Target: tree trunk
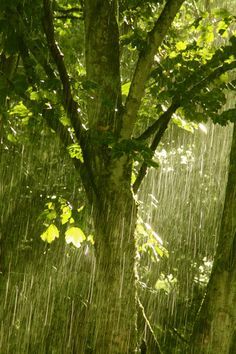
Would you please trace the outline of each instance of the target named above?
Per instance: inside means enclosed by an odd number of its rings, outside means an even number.
[[[114,156],[109,146],[108,139],[118,140],[122,116],[119,47],[119,33],[116,18],[116,7],[114,1],[104,0],[85,0],[84,5],[85,29],[85,49],[86,69],[89,95],[87,101],[87,110],[89,125],[89,129],[87,133],[87,162],[90,166],[96,188],[92,204],[95,235],[95,246],[96,266],[95,285],[92,308],[90,312],[90,335],[92,339],[92,352],[98,354],[115,354],[136,353],[137,339],[136,277],[135,272],[135,243],[134,234],[137,212],[136,205],[131,190],[131,161],[125,153],[118,157]]]
[[[136,353],[137,339],[137,330],[136,325],[137,321],[136,292],[135,249],[134,231],[136,220],[136,205],[130,190],[121,189],[115,193],[114,189],[108,186],[103,201],[94,207],[94,219],[96,238],[95,246],[96,256],[96,270],[95,293],[94,297],[95,309],[92,314],[95,318],[95,329],[93,335],[93,352],[97,354],[115,354]]]
[[[236,327],[236,129],[234,126],[234,130],[230,157],[229,172],[223,213],[218,245],[213,265],[212,273],[208,285],[205,297],[195,324],[192,337],[192,353],[203,354],[229,354],[233,339],[234,332]]]

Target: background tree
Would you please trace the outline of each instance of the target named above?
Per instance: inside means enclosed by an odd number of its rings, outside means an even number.
[[[235,252],[235,206],[235,191],[236,185],[235,181],[236,171],[235,162],[236,146],[235,127],[234,129],[230,157],[229,172],[225,198],[224,209],[222,217],[220,232],[217,250],[214,259],[213,268],[203,303],[199,312],[193,333],[193,338],[192,342],[193,352],[204,353],[230,353],[230,348],[234,346],[235,318]]]

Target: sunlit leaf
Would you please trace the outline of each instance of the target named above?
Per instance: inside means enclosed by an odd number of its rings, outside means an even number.
[[[207,43],[211,43],[214,39],[214,34],[213,29],[211,26],[210,29],[206,36],[205,35],[205,40]]]
[[[55,204],[53,202],[50,202],[46,203],[47,208],[50,210],[54,210],[55,208]]]
[[[220,80],[223,82],[227,83],[229,80],[229,75],[227,72],[225,73],[220,76]]]
[[[71,208],[67,205],[62,207],[62,212],[60,216],[62,225],[63,225],[68,222],[71,217],[72,211],[71,213]]]
[[[156,284],[155,285],[156,290],[163,290],[167,293],[169,293],[170,289],[169,290],[169,286],[166,280],[157,280]]]
[[[56,238],[59,238],[59,231],[57,227],[53,224],[51,224],[41,236],[40,236],[43,241],[48,243],[52,243]]]
[[[197,127],[197,124],[188,121],[188,122],[176,115],[174,115],[172,119],[173,122],[179,127],[183,129],[192,133],[194,133],[194,131]]]
[[[24,105],[22,101],[20,101],[18,105],[17,103],[10,111],[10,115],[16,115],[20,117],[32,116],[32,111],[31,113],[25,105]]]
[[[72,243],[75,247],[79,248],[80,247],[82,242],[86,239],[86,237],[84,233],[80,228],[76,227],[72,227],[68,229],[65,234],[65,239],[67,244]]]
[[[71,123],[68,117],[67,116],[63,116],[60,118],[60,122],[65,126],[70,126],[71,124]]]
[[[186,49],[187,45],[187,43],[185,42],[180,42],[182,41],[176,43],[176,49],[180,51],[182,51]]]
[[[40,96],[38,92],[36,92],[34,91],[30,93],[30,99],[34,101],[38,101],[40,98]]]
[[[131,83],[132,82],[128,82],[122,85],[122,95],[127,96],[128,96],[129,91]]]
[[[84,205],[82,206],[81,207],[77,209],[78,214],[79,213],[84,209]]]
[[[91,243],[93,246],[95,242],[94,239],[93,235],[90,234],[87,238],[87,241]]]
[[[7,137],[8,141],[13,142],[11,143],[16,143],[17,142],[17,138],[11,133],[7,134]]]
[[[76,144],[72,144],[67,147],[67,149],[71,158],[75,158],[81,161],[82,163],[83,161],[83,157],[82,150],[80,146],[81,145],[74,143]]]

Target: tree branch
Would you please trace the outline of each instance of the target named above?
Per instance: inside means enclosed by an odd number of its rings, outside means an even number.
[[[230,63],[223,63],[223,64],[219,66],[206,77],[201,79],[201,81],[197,83],[192,85],[186,92],[186,94],[182,95],[182,99],[184,102],[184,99],[188,99],[189,96],[193,96],[192,97],[203,88],[206,87],[206,84],[216,79],[221,75],[228,71],[235,69],[236,69],[236,60],[235,60]]]
[[[135,139],[139,141],[148,139],[151,135],[153,135],[156,131],[160,131],[159,130],[162,125],[166,120],[166,115],[167,111],[166,111],[151,125],[137,138]]]
[[[52,119],[54,114],[52,110],[52,108],[48,109],[47,110],[46,106],[42,113],[45,120],[50,128],[53,129],[58,136],[64,147],[66,147],[75,142],[72,137],[67,128],[63,126],[59,119]],[[94,192],[97,198],[98,194],[91,171],[88,167],[86,163],[82,163],[79,159],[75,158],[71,158],[75,168],[79,171],[81,179],[83,183],[88,198],[91,203],[93,202],[94,194],[93,195]]]
[[[146,314],[145,311],[144,307],[139,298],[138,296],[137,299],[137,300],[139,308],[141,312],[141,314],[144,320],[145,324],[146,325],[151,336],[152,337],[155,344],[156,353],[158,354],[162,354],[162,353],[159,342],[158,341],[149,320],[148,319]]]
[[[63,88],[63,97],[64,101],[63,104],[66,112],[71,121],[71,123],[75,131],[76,137],[81,144],[82,133],[83,129],[78,112],[78,107],[77,103],[73,98],[71,89],[69,76],[66,69],[63,55],[60,49],[55,40],[53,20],[52,5],[51,0],[43,0],[44,10],[44,14],[43,23],[48,45],[50,49],[52,56],[57,67]]]
[[[202,89],[202,88],[206,87],[206,84],[211,82],[222,74],[228,71],[236,68],[236,61],[229,63],[224,63],[215,68],[208,76],[203,77],[199,74],[206,72],[209,67],[209,63],[205,64],[198,69],[199,75],[195,72],[183,82],[181,86],[185,87],[185,91],[181,94],[177,93],[172,100],[174,102],[179,102],[180,106],[186,98],[187,100],[191,96],[193,97],[195,93]],[[164,122],[166,118],[165,117],[166,111],[161,116],[140,135],[136,140],[144,140],[148,138],[157,131],[158,131]],[[200,77],[201,79],[198,83],[194,83],[194,77]],[[221,52],[222,59],[226,61],[227,56],[223,57]],[[226,54],[229,56],[229,53]]]
[[[172,115],[177,109],[179,107],[179,103],[175,102],[177,103],[172,103],[172,104],[168,109],[167,111],[162,114],[158,121],[154,123],[154,124],[160,121],[159,128],[156,133],[154,138],[150,146],[151,151],[152,150],[154,156],[154,153],[163,135],[166,130],[171,119]],[[133,185],[133,193],[137,193],[142,181],[146,175],[147,170],[148,168],[148,164],[144,161],[141,166],[139,172],[135,181]],[[149,127],[152,128],[153,126]]]
[[[133,129],[138,111],[140,106],[142,97],[144,96],[145,88],[145,84],[149,76],[154,59],[154,56],[162,42],[176,15],[184,1],[185,0],[169,0],[166,4],[152,31],[149,32],[147,36],[147,45],[145,49],[141,51],[139,57],[133,77],[130,88],[125,107],[125,112],[123,116],[123,125],[121,131],[121,137],[127,139],[132,135]]]
[[[73,157],[72,161],[75,167],[79,172],[89,200],[92,202],[94,195],[98,198],[98,192],[95,184],[93,174],[89,162],[89,158],[87,158],[87,152],[85,146],[85,136],[80,133],[79,137],[75,128],[75,135],[82,148],[84,159],[84,163],[77,159]],[[52,120],[52,108],[49,115],[49,109],[44,108],[42,112],[43,116],[49,127],[55,131],[63,145],[66,147],[70,144],[74,143],[73,139],[67,128],[63,126],[59,119],[54,114]],[[42,49],[34,44],[32,48],[31,42],[27,39],[22,37],[21,42],[27,52],[22,54],[29,56],[27,45],[29,44],[28,50],[32,53],[36,61],[41,65],[49,79],[49,80],[53,80],[57,79],[56,75],[45,57],[42,53]],[[29,77],[28,70],[31,74],[31,69],[33,69],[28,66],[33,63],[28,56],[27,59],[27,65],[25,65],[25,69]],[[68,106],[68,110],[65,110],[70,119],[75,113],[75,119],[78,114],[77,109],[76,112],[71,112]],[[29,96],[24,95],[23,99],[33,102],[27,97]],[[65,89],[63,85],[63,94]]]
[[[189,97],[193,98],[195,94],[205,87],[207,83],[211,82],[217,78],[224,73],[228,71],[236,68],[236,61],[229,63],[225,63],[218,67],[206,77],[199,82],[193,85],[180,97],[179,93],[173,98],[173,102],[166,112],[163,113],[158,120],[151,125],[137,140],[145,139],[152,135],[156,131],[154,138],[149,148],[153,151],[153,155],[163,135],[167,128],[173,114],[184,102]],[[141,166],[136,179],[133,185],[133,192],[136,194],[146,174],[148,168],[148,164],[144,161]],[[185,80],[189,82],[189,79]]]

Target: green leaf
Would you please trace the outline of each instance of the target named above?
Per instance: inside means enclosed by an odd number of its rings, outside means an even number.
[[[226,125],[228,121],[235,123],[236,121],[236,109],[234,108],[227,110],[214,119],[214,123],[219,123],[221,125]]]
[[[187,47],[187,43],[185,42],[179,41],[181,42],[177,42],[176,45],[176,49],[180,51],[182,51],[186,49]]]
[[[214,38],[214,34],[212,26],[211,28],[205,37],[206,44],[207,42],[208,44],[212,42],[213,42]]]
[[[131,83],[130,81],[122,85],[122,95],[127,96],[128,96],[129,91]]]
[[[59,238],[59,231],[57,227],[53,224],[51,224],[46,230],[43,234],[41,234],[40,238],[45,242],[49,243],[49,244],[53,242],[56,238]]]
[[[175,124],[182,129],[183,129],[189,132],[194,133],[195,129],[197,129],[198,125],[197,124],[192,122],[188,122],[183,119],[179,116],[175,114],[172,119],[173,123]]]
[[[65,126],[70,126],[71,124],[71,123],[68,117],[66,116],[61,116],[60,118],[60,122]]]
[[[32,115],[32,111],[31,113],[25,105],[24,105],[22,101],[21,100],[18,104],[13,107],[10,111],[10,115],[15,115],[21,117],[33,116]]]
[[[86,237],[84,233],[80,228],[76,227],[72,227],[68,229],[65,234],[65,239],[67,244],[72,243],[75,247],[79,248],[80,247],[82,242],[86,239]]]
[[[39,93],[35,91],[34,91],[30,93],[30,99],[34,101],[39,101],[40,97]]]
[[[16,143],[17,142],[17,138],[11,133],[7,134],[7,137],[8,141],[13,142],[11,143]]]
[[[48,220],[55,220],[57,216],[57,214],[55,210],[50,210],[52,211],[47,211],[46,210],[45,215]]]
[[[81,206],[81,207],[77,209],[77,211],[79,214],[82,210],[83,212],[84,206],[85,205]]]
[[[67,149],[71,158],[75,158],[79,160],[83,163],[83,157],[82,150],[79,144],[75,143],[76,144],[72,144],[67,147]]]
[[[68,222],[71,217],[72,214],[71,209],[68,205],[66,206],[64,206],[60,209],[62,209],[62,212],[60,216],[62,225],[63,225]]]
[[[28,84],[27,79],[25,76],[26,75],[17,74],[19,75],[16,75],[13,81],[14,91],[18,94],[20,95],[25,94],[28,88]]]
[[[91,243],[93,246],[95,243],[93,235],[89,235],[87,239],[87,241]]]

